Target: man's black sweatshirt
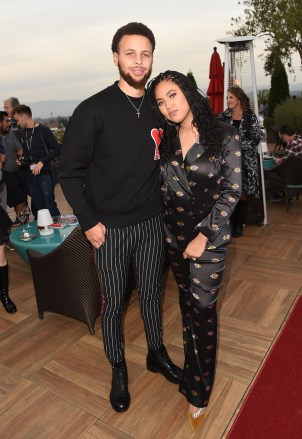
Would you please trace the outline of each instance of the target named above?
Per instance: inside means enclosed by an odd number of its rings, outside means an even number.
[[[88,230],[100,222],[107,227],[120,227],[132,225],[146,220],[160,213],[162,209],[160,195],[158,158],[156,154],[158,143],[158,134],[153,113],[146,95],[140,110],[140,118],[117,82],[111,86],[84,101],[77,107],[69,121],[64,137],[61,158],[60,181],[66,198],[84,231]],[[133,104],[138,108],[142,100],[130,97]]]

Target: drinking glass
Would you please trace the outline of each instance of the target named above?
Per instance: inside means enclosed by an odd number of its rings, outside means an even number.
[[[59,218],[59,223],[62,227],[63,228],[67,226],[68,224],[68,220],[66,216],[65,215],[61,215]]]
[[[29,223],[29,219],[31,212],[31,210],[29,206],[27,206],[24,210],[24,211],[26,215],[27,226],[26,226],[28,233],[30,233],[30,229],[31,227]]]
[[[25,230],[24,225],[26,221],[27,217],[27,213],[25,209],[23,209],[19,211],[17,217],[18,215],[18,218],[22,224],[23,228],[22,232],[23,236],[26,231],[26,228]]]

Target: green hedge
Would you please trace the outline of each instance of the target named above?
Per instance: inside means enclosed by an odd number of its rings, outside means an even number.
[[[274,125],[279,128],[284,125],[288,125],[292,127],[297,133],[302,133],[302,98],[288,98],[282,103],[276,106],[274,113]]]

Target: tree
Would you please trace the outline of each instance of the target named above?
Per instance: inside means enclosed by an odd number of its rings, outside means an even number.
[[[267,48],[267,52],[265,70],[270,75],[272,66],[267,64],[272,53],[278,51],[278,56],[283,62],[287,63],[289,68],[293,71],[291,59],[294,53],[298,51],[302,63],[302,0],[243,0],[245,18],[238,17],[231,19],[232,25],[239,27],[230,33],[236,36],[249,35],[268,37],[265,41]],[[239,0],[237,4],[242,4]]]
[[[268,99],[268,112],[270,117],[273,117],[275,108],[279,104],[280,104],[284,101],[290,96],[288,79],[286,71],[280,59],[276,61],[272,74],[271,79],[271,86]]]
[[[189,70],[188,74],[187,72],[187,76],[195,85],[197,89],[197,84],[193,74],[191,70]]]

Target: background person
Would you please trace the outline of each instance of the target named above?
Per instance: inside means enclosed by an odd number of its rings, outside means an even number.
[[[30,107],[24,105],[20,105],[13,110],[13,116],[21,130],[21,140],[23,148],[23,156],[25,161],[22,166],[26,173],[27,186],[35,207],[36,211],[43,209],[49,209],[52,216],[61,216],[55,200],[54,187],[50,166],[51,160],[59,155],[60,151],[58,143],[55,137],[49,128],[43,125],[36,123],[33,119]],[[17,164],[21,165],[21,161],[19,159]],[[35,216],[37,212],[33,212]]]
[[[3,103],[3,110],[7,113],[9,120],[9,126],[11,131],[13,131],[13,135],[11,134],[9,135],[10,139],[9,138],[10,143],[14,143],[14,138],[16,135],[18,139],[18,130],[17,125],[16,123],[12,117],[12,112],[13,108],[20,104],[17,98],[13,97],[8,97],[10,98],[5,99]],[[4,180],[2,180],[0,187],[0,191],[1,205],[6,212],[7,209],[7,189]],[[12,227],[19,225],[19,221],[17,217],[16,220],[12,223]]]
[[[283,183],[282,179],[278,173],[274,172],[274,169],[287,160],[289,156],[294,156],[301,159],[301,173],[302,171],[302,136],[296,133],[291,126],[285,125],[279,129],[279,137],[286,145],[284,149],[284,155],[281,157],[276,157],[274,158],[276,166],[268,171],[266,169],[264,173],[266,182],[273,181]],[[275,189],[266,189],[266,198],[268,202],[274,202],[279,201],[283,198],[281,193]]]
[[[24,182],[16,162],[17,158],[22,155],[23,149],[21,144],[13,132],[9,128],[9,122],[8,113],[0,110],[0,135],[4,149],[4,155],[0,157],[3,162],[3,180],[6,186],[7,196],[7,205],[12,208],[13,207],[16,213],[16,219],[12,225],[13,226],[21,225],[21,222],[18,218],[18,213],[27,206],[27,198],[26,189],[24,186]]]
[[[8,156],[13,156],[16,150],[18,154],[22,155],[20,150],[21,136],[21,131],[13,117],[13,111],[16,107],[20,105],[19,99],[15,97],[10,97],[5,99],[3,103],[3,109],[7,112],[9,120],[9,133],[6,134],[6,148]],[[18,179],[23,191],[26,195],[26,203],[27,201],[28,189],[26,179],[26,174],[22,168],[19,168]],[[15,227],[21,225],[20,219],[16,216],[16,220],[12,222],[12,227]],[[9,172],[13,166],[9,159],[9,165],[5,166],[5,170]],[[35,212],[36,211],[32,202],[32,211]],[[11,249],[14,249],[8,242],[7,246]],[[6,185],[10,186],[9,181],[3,184]],[[11,180],[15,180],[14,175]],[[14,164],[16,167],[16,159]],[[8,178],[12,176],[9,174]]]
[[[147,363],[148,370],[162,373],[170,382],[180,383],[181,371],[170,359],[162,340],[161,303],[161,282],[165,249],[163,235],[163,224],[159,182],[159,166],[157,158],[158,134],[155,125],[155,119],[144,87],[151,73],[155,40],[152,31],[142,23],[130,23],[118,29],[113,38],[112,44],[113,60],[120,73],[119,81],[81,103],[70,119],[64,135],[61,159],[61,183],[64,193],[88,239],[96,249],[96,261],[100,274],[100,280],[103,297],[102,326],[104,349],[112,367],[112,384],[110,399],[113,409],[119,412],[127,410],[130,404],[130,398],[122,328],[122,313],[129,268],[132,263],[134,268],[141,312],[148,346]]]
[[[8,265],[5,254],[5,245],[9,240],[9,230],[12,224],[10,219],[6,213],[0,205],[0,300],[5,309],[9,313],[15,313],[17,310],[16,306],[10,298],[9,295]]]
[[[2,169],[5,162],[5,150],[4,146],[2,142],[3,137],[1,134],[1,121],[0,124],[0,205],[4,210],[6,213],[7,209],[7,195],[6,186],[3,180],[3,174]]]
[[[203,420],[214,383],[217,335],[217,318],[216,305],[223,274],[228,245],[231,239],[230,217],[240,196],[241,190],[241,157],[238,131],[224,123],[216,121],[208,101],[199,91],[189,78],[178,72],[168,71],[157,76],[149,86],[151,100],[158,116],[159,126],[163,131],[160,149],[162,168],[161,174],[164,205],[166,239],[168,246],[168,253],[174,275],[179,288],[179,299],[182,316],[185,358],[182,378],[179,389],[189,402],[189,419],[194,432]]]
[[[261,133],[257,117],[250,107],[250,101],[248,97],[241,88],[237,86],[233,86],[228,89],[227,94],[227,103],[228,109],[218,115],[217,119],[230,124],[238,129],[240,138],[242,157],[242,195],[231,218],[232,228],[232,236],[239,237],[243,234],[243,226],[246,214],[247,206],[247,195],[253,195],[259,198],[260,176],[258,158],[258,146],[261,137]]]
[[[294,156],[302,159],[302,135],[296,133],[294,129],[291,126],[285,125],[279,129],[279,137],[286,145],[284,149],[284,155],[281,157],[275,159],[276,164],[278,165],[285,161],[289,156]]]
[[[6,99],[5,99],[3,103],[3,107],[4,111],[8,113],[10,128],[14,133],[17,137],[19,140],[19,130],[16,122],[13,117],[13,111],[16,107],[20,105],[18,98],[14,97],[10,97]]]
[[[268,104],[266,100],[264,100],[260,105],[259,110],[259,114],[260,112],[263,116],[263,118],[269,117],[268,116]]]

